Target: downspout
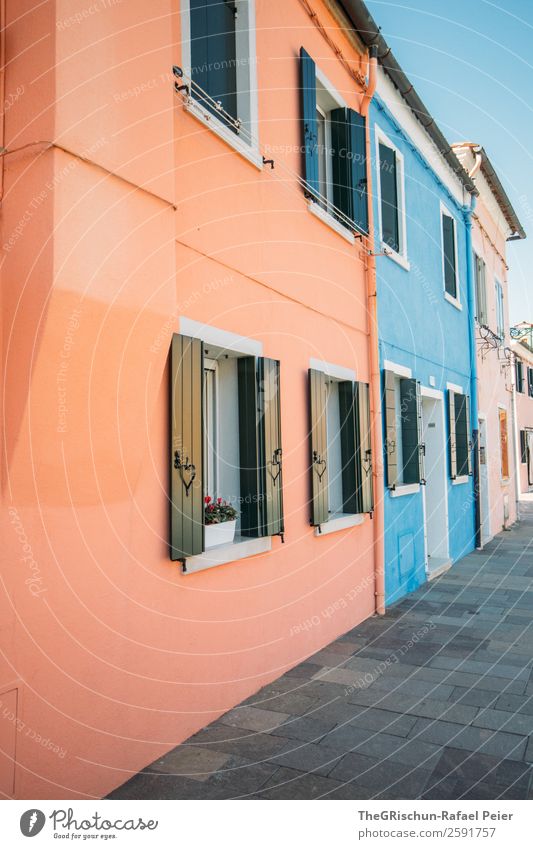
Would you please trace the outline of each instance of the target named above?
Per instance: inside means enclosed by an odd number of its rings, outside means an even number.
[[[383,464],[382,458],[383,454],[381,418],[381,388],[378,343],[376,267],[373,242],[374,230],[370,129],[368,119],[369,107],[377,84],[377,47],[372,45],[369,49],[368,76],[368,84],[360,105],[360,113],[366,120],[365,150],[367,167],[368,231],[368,236],[363,239],[363,244],[365,255],[368,348],[370,369],[370,392],[372,432],[372,465],[374,500],[373,533],[374,547],[375,603],[376,613],[382,616],[385,612],[384,539]]]
[[[475,537],[475,548],[481,548],[480,476],[479,461],[479,433],[478,410],[477,359],[475,329],[475,305],[472,236],[472,218],[476,203],[476,196],[472,194],[470,200],[470,205],[463,207],[464,218],[466,227],[466,255],[467,277],[467,294],[469,333],[470,372],[470,394],[471,418],[473,426],[472,433],[472,441],[474,480]]]

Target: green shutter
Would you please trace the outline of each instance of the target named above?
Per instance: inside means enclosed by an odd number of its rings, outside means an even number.
[[[353,381],[342,381],[338,383],[339,399],[340,423],[340,436],[342,471],[343,512],[355,514],[359,512],[358,497],[359,484],[357,470],[356,443],[356,416],[355,389]]]
[[[183,560],[189,556],[200,554],[203,550],[204,533],[202,404],[203,392],[203,348],[200,340],[174,334],[172,338],[170,376],[171,380],[170,393],[171,471],[170,555],[172,560]]]
[[[425,470],[425,451],[426,447],[424,442],[423,431],[423,414],[422,405],[421,386],[420,381],[417,381],[416,386],[417,408],[418,432],[418,447],[419,469],[419,482],[426,485]]]
[[[382,242],[397,252],[400,250],[399,237],[399,215],[396,152],[383,143],[379,143],[379,166],[380,172],[379,176],[381,207],[381,232]]]
[[[472,475],[472,441],[470,417],[470,400],[469,396],[465,396],[465,407],[466,429],[466,449],[467,453],[466,472],[468,475]]]
[[[329,516],[328,507],[327,435],[327,390],[325,373],[309,368],[310,445],[311,457],[310,469],[311,477],[311,525],[318,526],[328,521]]]
[[[442,230],[444,263],[445,290],[452,298],[457,298],[456,262],[455,251],[455,226],[454,219],[445,213],[442,213]]]
[[[420,463],[418,405],[418,395],[417,380],[410,378],[400,378],[401,425],[402,431],[403,484],[420,483]]]
[[[358,473],[359,491],[357,512],[368,513],[373,512],[373,478],[371,432],[370,398],[369,385],[358,381],[355,386],[356,391],[357,423],[356,456],[356,462]]]
[[[368,233],[368,203],[367,180],[366,135],[366,118],[353,110],[347,109],[348,136],[349,140],[348,146],[350,169],[351,173],[350,178],[352,197],[351,208],[352,206],[351,218],[360,230]]]
[[[283,534],[284,528],[281,466],[282,462],[280,404],[279,361],[250,356],[238,359],[239,430],[241,535],[249,537],[258,537]]]
[[[225,111],[233,118],[237,119],[237,72],[236,49],[236,18],[233,5],[225,0],[190,0],[190,16],[191,72],[193,83],[192,95],[207,109],[224,121],[223,116],[203,93],[207,93],[213,101],[221,103]],[[233,122],[225,122],[230,129],[235,129]]]
[[[302,125],[302,137],[304,157],[304,177],[308,192],[316,198],[319,193],[319,172],[317,143],[318,139],[316,112],[317,108],[316,101],[316,69],[314,61],[302,46],[300,52],[300,74]]]
[[[454,480],[457,478],[457,463],[456,440],[456,422],[455,399],[455,392],[449,388],[448,393],[448,416],[449,438],[448,446],[449,460],[449,470],[451,479]]]
[[[486,283],[486,269],[484,260],[475,254],[476,284],[476,295],[477,315],[478,323],[481,325],[487,325]]]
[[[385,439],[384,448],[386,457],[387,469],[387,485],[390,489],[394,489],[398,483],[398,463],[396,409],[396,377],[393,371],[384,370],[384,402],[385,424]]]
[[[339,108],[331,111],[330,115],[331,137],[331,161],[333,200],[334,207],[342,212],[345,217],[351,221],[353,217],[351,181],[349,153],[349,139],[346,108]],[[343,224],[347,223],[342,216],[338,216]]]
[[[259,416],[258,427],[258,437],[261,448],[260,455],[265,460],[261,462],[260,475],[262,486],[261,494],[262,536],[283,535],[284,531],[282,480],[282,459],[280,397],[280,363],[276,360],[265,358],[259,358],[258,363],[259,392],[258,405]]]

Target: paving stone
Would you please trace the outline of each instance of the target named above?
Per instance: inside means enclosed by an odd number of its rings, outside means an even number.
[[[475,718],[472,723],[473,726],[497,730],[501,729],[510,733],[529,735],[533,734],[533,716],[525,714],[515,714],[505,711],[489,709],[482,709]]]
[[[417,719],[416,717],[381,709],[370,708],[360,710],[349,722],[357,727],[375,731],[384,731],[388,734],[401,737],[406,737],[414,725]]]
[[[286,747],[269,759],[269,763],[287,767],[304,772],[315,772],[321,775],[328,775],[339,760],[340,756],[338,750],[333,750],[327,746],[305,743],[295,740],[289,742]]]
[[[289,714],[277,712],[246,706],[236,708],[225,714],[221,719],[225,725],[248,729],[254,731],[263,731],[267,732],[278,726],[288,718]]]
[[[341,781],[351,781],[371,791],[370,799],[377,792],[383,792],[386,788],[403,779],[411,771],[409,767],[398,762],[384,761],[358,753],[349,752],[343,757],[330,773],[330,778]]]
[[[322,798],[328,798],[330,794],[341,786],[341,782],[313,773],[306,773],[282,767],[278,769],[259,791],[256,798],[267,799],[312,800]]]
[[[211,749],[255,761],[261,761],[278,751],[287,743],[286,739],[280,736],[276,736],[272,733],[266,734],[228,726],[221,724],[216,724],[205,729],[187,742],[204,746],[207,750]]]
[[[455,687],[449,700],[457,704],[463,704],[481,707],[495,706],[496,701],[499,697],[497,693],[493,691],[489,691],[473,688]]]
[[[199,781],[205,781],[215,772],[223,767],[229,761],[229,755],[224,753],[197,746],[178,746],[151,764],[146,771],[153,772],[161,772],[169,774],[182,776]]]
[[[432,721],[425,719],[419,719],[410,733],[409,737],[419,738],[436,745],[447,746],[496,755],[496,756],[513,760],[523,760],[526,750],[527,738],[523,736],[469,726],[465,727],[452,723],[438,720]]]
[[[533,695],[515,695],[506,693],[498,697],[494,707],[498,710],[520,713],[529,715],[533,715]]]
[[[314,714],[301,717],[291,717],[276,729],[271,732],[271,736],[278,735],[286,738],[311,742],[317,742],[336,725],[336,720],[331,716],[331,712],[328,708],[324,715],[329,717],[328,721],[314,718]]]
[[[287,692],[277,696],[273,696],[264,701],[256,702],[256,706],[269,711],[291,715],[305,714],[318,704],[318,699],[306,695],[305,685],[300,689],[293,692]]]
[[[325,667],[320,669],[314,676],[315,680],[319,680],[328,683],[344,684],[349,687],[355,687],[359,689],[364,689],[370,686],[378,676],[377,672],[373,674],[372,672],[359,673],[350,669],[344,668],[333,668]]]
[[[431,783],[443,780],[457,780],[474,783],[480,781],[485,781],[496,787],[503,788],[516,784],[520,784],[527,789],[531,772],[529,765],[518,761],[502,759],[490,755],[453,748],[445,748],[437,764],[431,777]]]

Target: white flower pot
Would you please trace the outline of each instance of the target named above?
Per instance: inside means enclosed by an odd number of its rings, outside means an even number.
[[[225,544],[231,544],[234,540],[236,525],[236,520],[232,520],[215,524],[205,525],[205,548],[206,550],[213,547]]]

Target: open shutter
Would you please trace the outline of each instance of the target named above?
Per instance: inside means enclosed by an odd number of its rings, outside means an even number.
[[[410,378],[400,378],[400,387],[401,418],[402,428],[403,484],[420,483],[420,465],[418,406],[418,395],[417,380]]]
[[[373,512],[373,478],[371,436],[370,398],[369,385],[358,381],[356,385],[357,427],[356,455],[359,483],[358,512],[367,513]]]
[[[302,46],[300,52],[300,77],[304,162],[304,176],[309,193],[316,197],[319,193],[319,172],[317,143],[318,139],[316,111],[316,70],[315,63]]]
[[[258,363],[259,394],[258,401],[259,420],[258,426],[261,449],[260,453],[261,463],[260,473],[262,488],[261,510],[262,514],[262,536],[283,535],[284,527],[282,483],[282,457],[280,403],[280,363],[276,360],[265,358],[259,358]]]
[[[487,320],[486,287],[485,262],[481,257],[475,256],[476,266],[476,284],[477,306],[477,318],[480,325],[487,325]]]
[[[423,424],[421,386],[420,381],[416,381],[417,412],[418,430],[418,449],[419,471],[419,480],[421,484],[426,484],[425,471],[425,453],[426,449],[423,432]]]
[[[470,419],[470,400],[469,396],[465,396],[466,424],[466,432],[467,454],[467,474],[472,476],[472,439]]]
[[[387,464],[387,484],[390,489],[394,489],[398,483],[398,463],[396,409],[396,378],[394,372],[385,369],[384,374],[384,400],[385,422],[385,449]]]
[[[221,113],[202,93],[207,93],[213,101],[220,102],[225,111],[233,118],[237,119],[237,85],[236,18],[232,4],[224,0],[190,0],[190,24],[191,68],[192,81],[200,88],[193,87],[192,94],[201,102],[203,107],[219,117]],[[232,124],[228,123],[229,128],[234,129]]]
[[[360,512],[358,502],[359,478],[358,474],[356,452],[357,448],[355,388],[353,381],[343,381],[338,383],[340,422],[340,437],[342,474],[343,512],[352,514]]]
[[[328,521],[328,481],[327,458],[327,394],[326,377],[324,373],[313,369],[309,369],[310,431],[310,439],[311,461],[310,465],[311,479],[311,525],[318,526]]]
[[[283,510],[281,464],[282,460],[280,414],[279,361],[250,356],[238,359],[239,429],[239,436],[241,515],[241,535],[249,537],[260,537],[283,533]]]
[[[451,479],[454,480],[457,478],[457,463],[456,440],[455,398],[455,392],[449,388],[448,393],[448,414],[449,436],[449,441],[448,445],[449,451],[449,470]]]
[[[172,338],[170,378],[171,483],[170,554],[172,560],[183,560],[189,556],[199,554],[203,551],[204,533],[202,401],[203,393],[203,348],[200,340],[174,334]]]
[[[347,120],[347,109],[339,108],[331,111],[330,115],[331,137],[331,154],[333,193],[333,203],[335,208],[339,210],[351,221],[353,217],[349,148],[350,143]],[[348,224],[341,216],[342,223]]]
[[[347,116],[349,142],[348,146],[349,154],[348,159],[351,172],[350,179],[352,197],[351,204],[351,217],[358,228],[368,233],[368,206],[367,183],[366,138],[366,118],[353,110],[347,109]]]

